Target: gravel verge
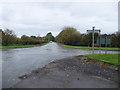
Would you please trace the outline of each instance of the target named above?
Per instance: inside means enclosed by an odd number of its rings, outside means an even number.
[[[48,88],[52,88],[56,87],[60,88],[60,87],[64,88],[69,87],[76,88],[74,87],[84,88],[88,87],[89,88],[94,88],[98,87],[98,88],[102,87],[103,88],[108,87],[106,88],[114,87],[112,88],[118,87],[118,70],[115,70],[111,68],[107,67],[103,67],[103,65],[101,65],[93,63],[86,62],[83,60],[76,57],[68,57],[70,58],[66,58],[59,60],[54,61],[50,63],[44,67],[33,71],[31,73],[18,77],[22,80],[11,88],[30,88],[30,87],[35,88],[44,88],[44,87]]]

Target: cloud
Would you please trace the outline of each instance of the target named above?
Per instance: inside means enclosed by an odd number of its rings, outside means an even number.
[[[103,33],[112,33],[118,30],[117,24],[118,22],[117,18],[118,14],[117,9],[117,3],[115,2],[92,2],[87,3],[83,2],[73,2],[75,3],[68,2],[70,3],[64,2],[42,2],[36,3],[38,2],[30,2],[18,3],[15,2],[11,3],[3,3],[2,6],[2,27],[3,29],[8,28],[13,29],[19,36],[24,34],[29,35],[46,35],[47,32],[50,31],[56,36],[62,29],[65,26],[72,26],[76,28],[82,33],[86,33],[87,28],[88,29],[92,29],[91,28],[94,24],[96,27],[101,29]]]

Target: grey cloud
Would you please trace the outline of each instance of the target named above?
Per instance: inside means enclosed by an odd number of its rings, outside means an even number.
[[[2,28],[9,28],[14,30],[19,36],[23,34],[32,35],[38,35],[36,34],[44,35],[49,31],[53,32],[54,35],[57,35],[61,30],[64,26],[72,26],[76,28],[82,33],[86,33],[86,29],[92,29],[90,28],[94,25],[102,30],[103,33],[111,33],[117,31],[117,13],[118,15],[117,8],[117,3],[107,3],[103,2],[99,3],[93,2],[95,3],[73,3],[71,2],[67,3],[63,2],[59,3],[51,3],[53,2],[48,3],[44,3],[40,2],[42,3],[7,3],[3,4],[2,23],[3,23]]]
[[[120,2],[119,0],[118,7],[118,29],[120,33]]]

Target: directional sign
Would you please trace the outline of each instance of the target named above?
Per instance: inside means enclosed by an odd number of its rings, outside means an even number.
[[[95,33],[98,33],[99,32],[100,34],[101,30],[94,30],[94,34]],[[93,30],[87,30],[88,33],[92,33],[93,31]]]
[[[111,44],[112,40],[111,38],[107,38],[106,42],[107,41],[106,43],[108,44]]]
[[[92,35],[92,53],[94,56],[94,33],[99,32],[100,35],[101,30],[98,30],[94,28],[96,27],[92,27],[92,30],[87,30],[88,33],[90,33],[91,31]]]
[[[97,38],[97,44],[111,44],[112,39],[111,38],[107,38],[101,37],[102,38]]]

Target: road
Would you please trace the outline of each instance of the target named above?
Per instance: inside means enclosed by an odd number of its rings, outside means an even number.
[[[47,45],[36,47],[27,48],[11,49],[2,49],[0,52],[2,52],[2,80],[3,78],[2,83],[2,87],[5,88],[10,87],[14,85],[20,81],[18,78],[19,76],[29,73],[33,70],[38,69],[36,68],[41,68],[51,62],[55,60],[57,60],[68,57],[72,56],[88,54],[90,54],[93,52],[90,50],[77,49],[67,48],[62,46],[56,43],[52,43],[54,42],[47,44]],[[108,53],[119,53],[116,51],[108,51]],[[95,50],[95,53],[99,53],[99,51],[97,50]],[[104,51],[100,52],[103,53],[104,53]]]

